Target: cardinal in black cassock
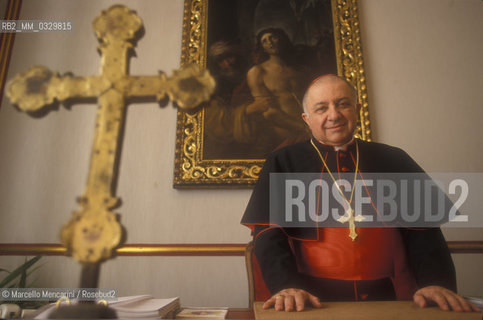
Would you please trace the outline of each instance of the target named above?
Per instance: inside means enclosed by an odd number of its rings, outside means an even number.
[[[456,289],[455,269],[445,240],[439,228],[355,228],[356,234],[350,237],[348,228],[324,228],[322,223],[307,228],[280,226],[270,221],[270,173],[317,173],[329,175],[335,180],[339,174],[352,172],[361,177],[366,173],[424,173],[421,167],[403,150],[383,144],[364,141],[354,138],[358,112],[357,94],[352,85],[344,79],[334,75],[327,75],[318,78],[312,82],[304,98],[304,112],[302,116],[312,132],[312,139],[280,149],[268,156],[241,222],[252,229],[255,258],[255,268],[260,268],[262,285],[257,285],[256,300],[266,300],[265,307],[275,306],[277,310],[290,311],[288,305],[294,305],[299,312],[305,307],[296,303],[299,298],[320,307],[320,301],[413,300],[422,307],[429,305],[434,295],[442,296],[448,305],[439,304],[440,308],[470,311],[476,309],[455,293]],[[345,200],[351,205],[351,197],[345,196]]]

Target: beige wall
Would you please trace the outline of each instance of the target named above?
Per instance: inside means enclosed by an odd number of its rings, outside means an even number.
[[[367,72],[370,110],[374,140],[398,146],[404,149],[428,172],[483,172],[483,151],[481,127],[483,116],[483,77],[481,59],[483,52],[481,33],[483,29],[483,6],[481,1],[425,0],[360,0],[361,27],[365,64]],[[459,289],[462,294],[483,296],[483,278],[478,270],[483,270],[483,255],[468,255],[458,254],[453,256],[457,271]],[[447,240],[483,240],[483,229],[444,229]],[[481,189],[473,191],[481,194]]]
[[[0,1],[0,16],[3,20],[5,18],[7,5],[9,3],[6,1]]]
[[[449,0],[363,0],[360,4],[362,37],[368,82],[371,117],[375,140],[403,147],[428,171],[483,171],[479,124],[482,117],[483,81],[479,59],[483,54],[479,31],[483,26],[483,8],[480,0],[453,1]],[[75,197],[82,194],[87,172],[95,118],[96,105],[74,105],[70,111],[62,107],[40,119],[31,118],[15,110],[4,97],[0,110],[0,243],[57,243],[59,229],[76,207]],[[172,189],[176,112],[171,106],[162,109],[156,104],[133,104],[128,107],[127,119],[117,194],[124,201],[119,211],[130,243],[243,243],[249,240],[249,230],[238,224],[250,194],[250,190],[176,190]],[[131,59],[131,75],[150,75],[162,70],[169,73],[179,66],[183,7],[182,0],[98,1],[24,0],[20,19],[68,19],[74,21],[74,31],[70,33],[17,34],[8,77],[24,71],[33,65],[42,64],[62,74],[69,71],[77,75],[92,75],[99,71],[99,58],[91,25],[92,19],[111,4],[122,3],[137,11],[144,21],[146,32],[136,48],[137,57]],[[150,293],[158,297],[180,296],[183,304],[242,307],[247,305],[247,289],[243,258],[239,257],[131,257],[114,259],[103,266],[100,286],[119,288],[120,295]],[[68,258],[48,257],[40,271],[39,285],[55,287],[76,286],[80,268]],[[459,255],[454,257],[458,270],[460,291],[465,294],[482,295],[483,282],[479,272],[483,267],[483,255]],[[449,240],[483,239],[483,231],[473,230],[446,230]],[[21,261],[21,257],[1,257],[0,267],[10,267]]]

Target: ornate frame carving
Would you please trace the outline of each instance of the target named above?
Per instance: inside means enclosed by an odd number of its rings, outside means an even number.
[[[193,188],[226,187],[249,187],[255,184],[264,161],[263,159],[209,160],[203,158],[203,140],[204,110],[202,109],[196,113],[190,114],[178,112],[174,178],[174,188],[189,187]],[[371,135],[366,80],[362,54],[357,0],[331,0],[334,35],[338,74],[350,81],[357,89],[362,107],[356,135],[365,140],[371,140]],[[208,0],[185,0],[181,62],[183,66],[192,63],[197,64],[202,69],[206,68],[208,16]]]

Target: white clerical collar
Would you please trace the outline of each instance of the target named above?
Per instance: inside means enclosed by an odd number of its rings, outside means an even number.
[[[316,140],[323,145],[333,147],[335,151],[347,151],[348,146],[352,144],[353,143],[355,138],[354,139],[354,135],[351,140],[345,144],[338,146],[331,146],[319,140]]]

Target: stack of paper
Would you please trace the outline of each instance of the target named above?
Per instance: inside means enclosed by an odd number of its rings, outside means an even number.
[[[149,295],[140,295],[138,296],[119,297],[117,301],[108,301],[108,306],[116,311],[118,318],[122,319],[145,318],[159,318],[172,319],[180,308],[180,303],[178,297],[167,299],[156,299]],[[47,319],[49,316],[56,308],[55,304],[51,304],[41,308],[34,319]]]
[[[227,314],[228,310],[227,308],[216,308],[190,307],[186,307],[176,315],[176,319],[195,319],[212,320],[225,319]]]
[[[124,318],[128,319],[135,318],[172,318],[180,307],[179,298],[161,299],[154,298],[150,296],[134,296],[130,297],[126,297],[120,298],[116,301],[108,305],[116,311],[118,318]]]

